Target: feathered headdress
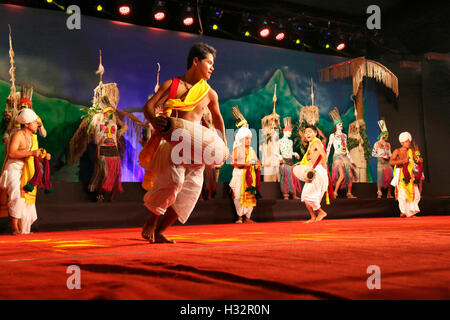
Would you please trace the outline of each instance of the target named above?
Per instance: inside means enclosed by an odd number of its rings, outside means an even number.
[[[232,114],[236,121],[236,127],[239,128],[240,128],[244,126],[248,127],[248,123],[247,121],[241,112],[238,106],[233,106],[232,109]]]
[[[333,121],[333,125],[335,125],[339,123],[343,123],[343,122],[340,116],[338,109],[335,106],[329,113],[329,114]]]

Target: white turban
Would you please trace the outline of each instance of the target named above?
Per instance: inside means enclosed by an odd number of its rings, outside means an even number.
[[[234,142],[233,148],[237,147],[241,145],[241,140],[248,136],[251,138],[252,137],[252,133],[250,129],[246,127],[241,127],[236,134]]]
[[[23,108],[25,109],[20,110],[17,117],[17,123],[21,124],[25,124],[30,123],[38,119],[38,117],[35,112],[31,109],[27,108]]]
[[[402,143],[408,140],[411,141],[412,141],[412,137],[410,133],[408,132],[403,132],[399,135],[399,139],[400,143]]]

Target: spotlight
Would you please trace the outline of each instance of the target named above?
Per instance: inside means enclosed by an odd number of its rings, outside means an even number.
[[[238,33],[243,37],[247,38],[251,37],[254,33],[255,31],[254,27],[254,23],[252,23],[256,20],[247,13],[243,13],[238,28]]]
[[[99,12],[103,11],[103,6],[100,4],[98,4],[96,8],[97,11]]]
[[[128,5],[121,5],[118,9],[119,13],[123,16],[129,16],[131,12],[131,7]]]
[[[286,32],[284,26],[281,24],[280,24],[277,29],[276,33],[275,38],[277,41],[281,41],[285,39],[286,37]]]
[[[344,42],[340,42],[337,46],[336,49],[340,51],[344,49],[346,46]]]
[[[125,0],[119,0],[117,1],[116,2],[116,7],[118,12],[120,16],[125,17],[130,17],[133,13],[133,8],[130,2]]]
[[[186,26],[191,26],[193,24],[194,20],[192,17],[187,17],[183,19],[183,24]]]
[[[268,21],[264,21],[260,29],[259,30],[259,35],[263,38],[267,38],[270,34],[271,33],[270,28],[267,22]]]
[[[153,9],[153,16],[154,20],[159,22],[163,21],[166,17],[167,16],[167,12],[166,5],[164,1],[157,1],[154,6]]]
[[[220,21],[222,17],[223,11],[216,8],[212,8],[208,16],[207,22],[207,26],[211,28],[212,30],[216,31],[220,30],[220,25],[221,25]]]
[[[184,26],[189,27],[193,25],[195,20],[194,17],[194,11],[192,7],[190,6],[186,6],[183,11],[182,16],[182,21]]]

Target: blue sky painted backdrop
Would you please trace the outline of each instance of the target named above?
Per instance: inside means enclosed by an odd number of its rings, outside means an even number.
[[[17,84],[31,83],[39,94],[47,97],[64,99],[78,105],[90,106],[93,91],[99,80],[95,72],[98,66],[98,50],[102,50],[103,64],[105,68],[103,82],[117,82],[120,92],[119,108],[142,107],[152,93],[156,83],[157,62],[161,64],[160,83],[174,76],[181,75],[186,71],[186,56],[191,46],[197,42],[206,42],[217,49],[215,70],[209,83],[218,93],[221,104],[226,105],[227,101],[255,93],[267,84],[277,70],[281,70],[290,88],[291,93],[301,105],[310,105],[310,82],[312,78],[315,85],[315,104],[319,106],[321,116],[329,118],[328,113],[334,105],[343,113],[352,104],[349,98],[352,89],[350,80],[320,84],[318,70],[324,67],[347,60],[341,57],[314,54],[184,33],[137,26],[85,16],[81,17],[81,30],[68,30],[66,26],[67,15],[61,12],[27,8],[8,5],[0,5],[0,63],[0,80],[9,81],[8,34],[8,23],[12,26],[15,55]],[[374,82],[370,80],[365,82],[364,95],[369,139],[372,145],[377,137],[378,104]],[[132,168],[125,168],[124,181],[139,181],[142,173],[137,165]],[[140,145],[130,145],[129,160],[125,161],[130,167],[135,154],[140,151]],[[271,99],[260,108],[267,108],[267,114],[271,113],[273,105]],[[281,117],[291,113],[287,110],[277,110]],[[234,122],[227,121],[226,128],[234,128]],[[230,111],[221,109],[223,114]]]

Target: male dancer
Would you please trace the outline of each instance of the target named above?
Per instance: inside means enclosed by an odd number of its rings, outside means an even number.
[[[410,132],[404,132],[399,135],[399,140],[402,146],[394,151],[388,164],[395,166],[394,171],[394,178],[391,185],[395,186],[395,196],[398,201],[401,214],[401,217],[412,217],[420,211],[418,204],[420,200],[420,192],[418,186],[413,182],[415,181],[413,170],[414,165],[413,152],[411,147],[412,138]]]
[[[25,188],[30,179],[32,178],[36,170],[42,170],[35,167],[34,157],[39,157],[42,161],[43,149],[38,149],[37,138],[35,136],[40,124],[38,116],[32,109],[24,108],[18,114],[16,122],[21,125],[21,129],[15,132],[11,139],[0,180],[0,189],[7,194],[8,202],[7,202],[11,225],[13,235],[30,233],[31,226],[37,218],[35,203],[36,199],[36,187],[29,191]],[[49,161],[52,156],[46,152],[45,157]]]
[[[318,222],[327,216],[327,214],[321,207],[321,201],[324,195],[327,191],[330,185],[330,181],[327,167],[327,155],[321,140],[316,137],[318,133],[316,127],[311,125],[307,125],[304,130],[304,136],[309,143],[308,148],[300,164],[309,166],[310,168],[315,166],[316,176],[311,182],[305,182],[301,196],[301,201],[304,202],[310,214],[311,218],[305,223]]]
[[[152,186],[144,197],[144,204],[151,213],[142,230],[142,237],[153,243],[174,243],[174,241],[166,238],[162,233],[178,219],[181,223],[185,223],[190,215],[198,199],[202,189],[204,164],[173,164],[171,157],[172,148],[168,143],[163,141],[156,151],[152,166]],[[226,144],[224,123],[219,108],[219,101],[217,93],[205,83],[211,76],[216,55],[216,49],[204,43],[197,43],[190,49],[187,61],[187,72],[181,77],[165,81],[158,90],[145,105],[143,109],[146,118],[157,132],[163,132],[169,124],[168,116],[155,116],[155,109],[162,104],[169,102],[184,101],[191,88],[203,83],[207,90],[198,100],[196,104],[185,109],[179,108],[171,115],[195,123],[200,123],[204,112],[204,108],[208,108],[211,112],[213,126],[222,134],[222,138]],[[158,226],[157,222],[160,215],[164,215]]]

